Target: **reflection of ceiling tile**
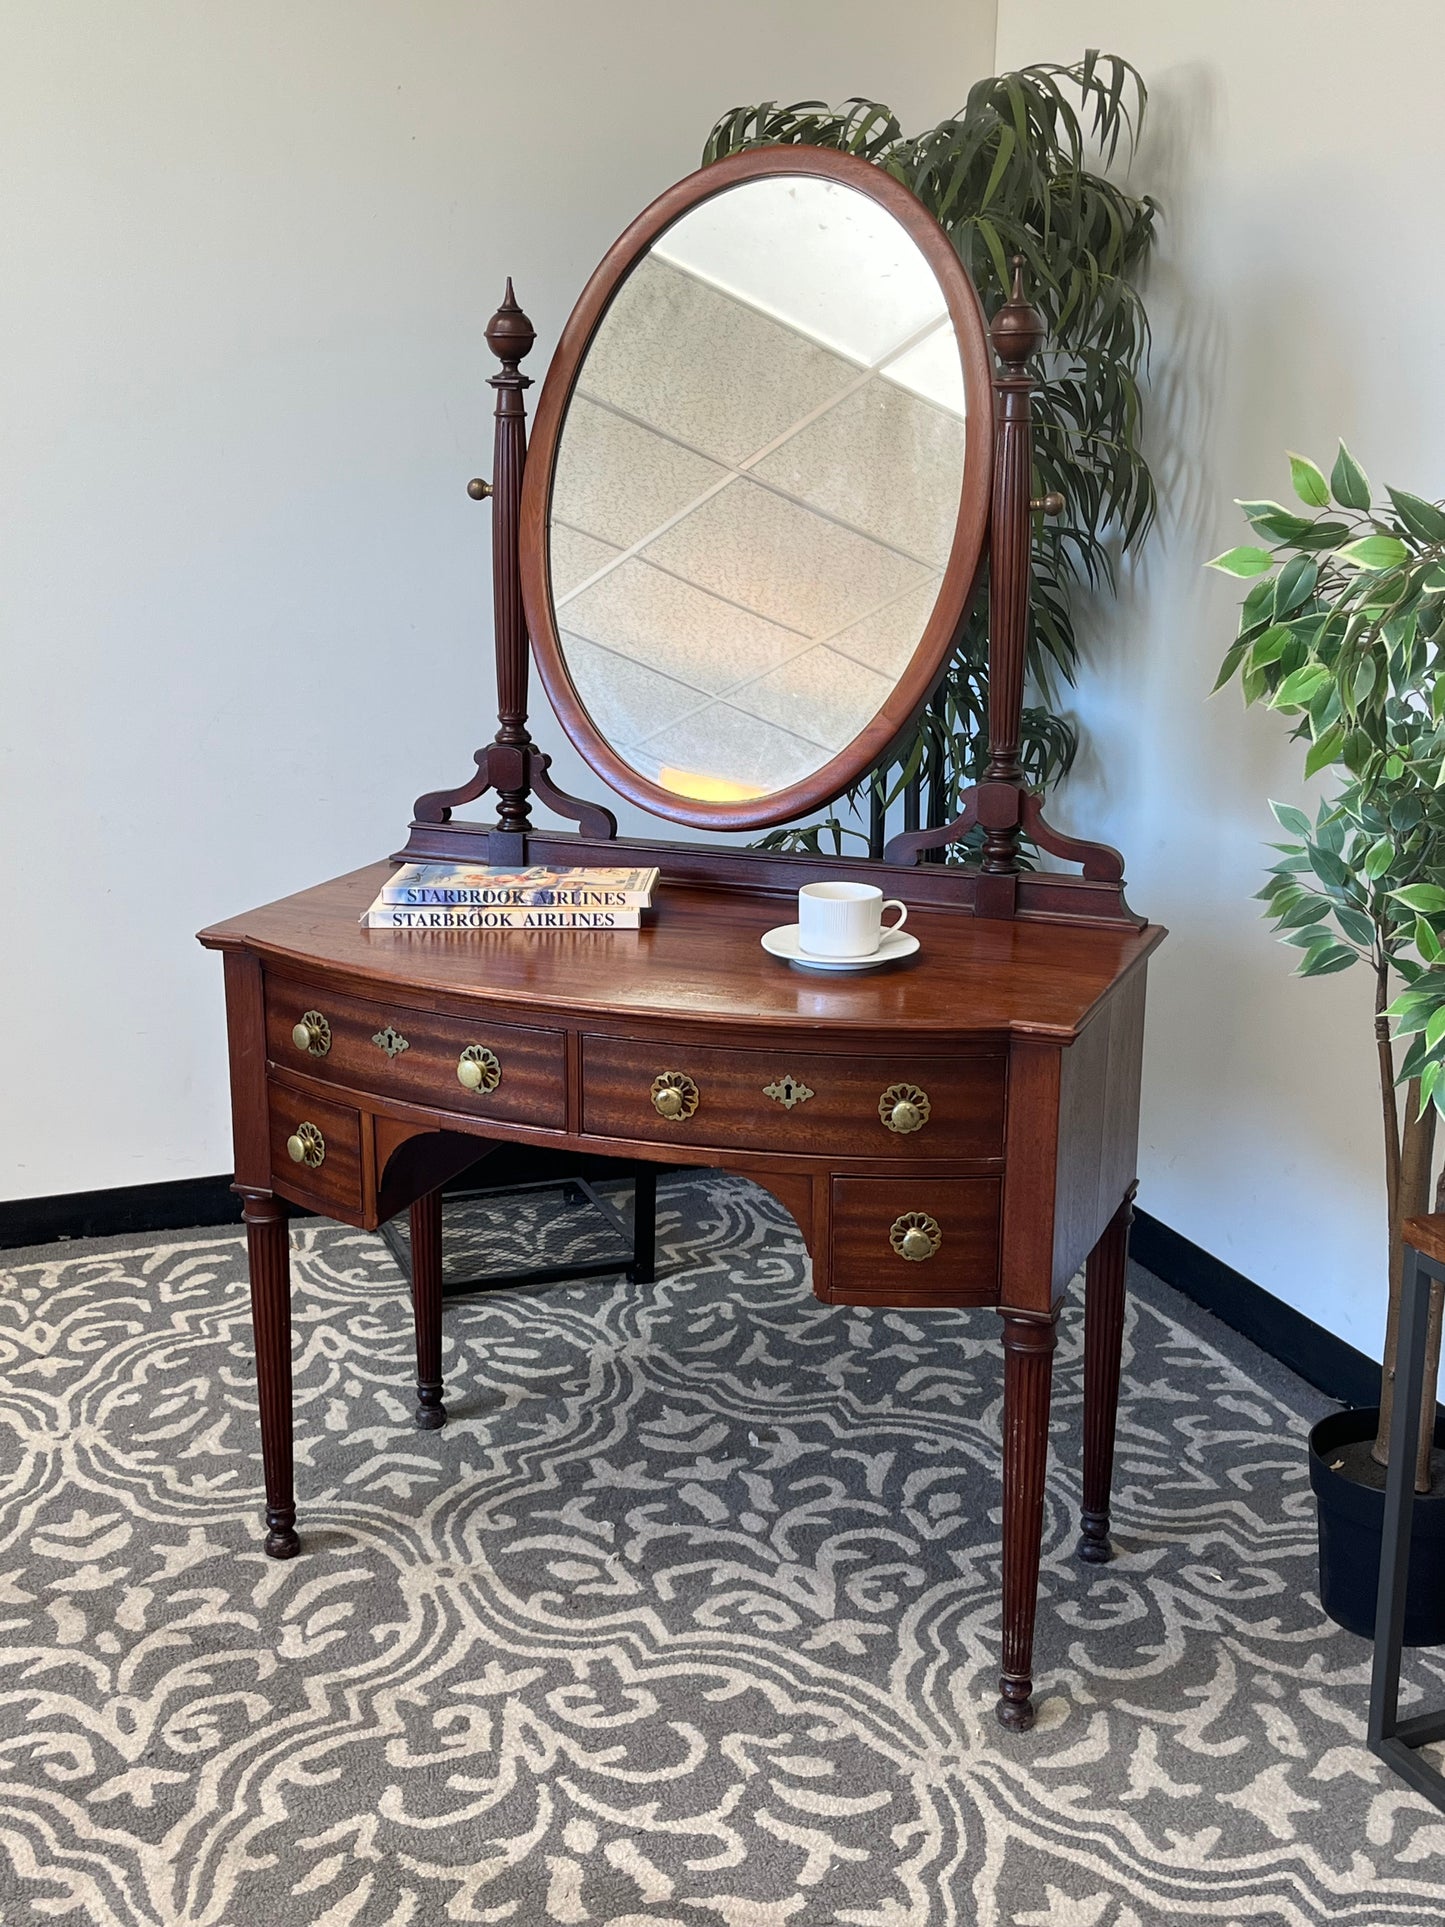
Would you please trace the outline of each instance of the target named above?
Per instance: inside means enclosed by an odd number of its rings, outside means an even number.
[[[827,635],[865,613],[868,609],[926,577],[924,567],[748,481],[738,479],[645,548],[647,558],[717,594],[808,635]]]
[[[675,722],[680,715],[698,707],[699,693],[637,662],[599,648],[581,638],[564,632],[561,637],[568,671],[578,695],[601,735],[624,754],[643,738]]]
[[[712,694],[742,679],[764,673],[804,646],[803,638],[718,599],[703,590],[634,558],[625,562],[565,605],[567,628],[593,642],[642,661],[700,691]]]
[[[891,693],[895,681],[821,645],[803,653],[757,681],[730,692],[728,700],[738,708],[787,729],[825,748],[830,756],[839,752],[871,722]]]
[[[830,647],[894,680],[901,676],[917,647],[937,599],[941,577],[930,577],[922,586],[863,619],[830,639]]]
[[[554,595],[558,598],[565,596],[620,552],[617,547],[554,522],[550,531],[551,573]]]
[[[952,324],[948,323],[931,333],[915,346],[890,361],[885,371],[887,379],[944,408],[961,419],[967,411],[961,356]]]
[[[623,285],[583,362],[582,391],[646,421],[709,455],[734,464],[744,460],[856,378],[857,370],[850,364],[682,272],[654,260],[645,260]]]
[[[805,428],[757,465],[753,473],[858,528],[941,567],[947,562],[958,514],[966,433],[963,421],[876,377]]]
[[[569,406],[559,444],[551,510],[558,521],[622,547],[630,546],[723,478],[723,471],[712,463],[578,396]]]
[[[756,793],[775,791],[801,779],[829,759],[827,751],[719,701],[663,729],[640,748],[641,755],[655,761],[657,771],[667,785],[688,793],[680,777],[686,774],[718,778]],[[670,779],[664,772],[678,773]]]

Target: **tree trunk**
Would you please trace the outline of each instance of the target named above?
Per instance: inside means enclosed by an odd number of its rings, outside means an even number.
[[[1394,1057],[1386,1011],[1389,1001],[1389,964],[1382,956],[1377,959],[1374,1018],[1384,1137],[1389,1267],[1387,1302],[1387,1320],[1382,1367],[1379,1425],[1371,1456],[1383,1466],[1388,1463],[1388,1448],[1398,1347],[1398,1328],[1401,1273],[1397,1232],[1401,1149]]]

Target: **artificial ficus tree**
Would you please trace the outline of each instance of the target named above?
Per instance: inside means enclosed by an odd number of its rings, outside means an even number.
[[[1342,442],[1329,478],[1305,457],[1290,456],[1291,478],[1301,509],[1266,500],[1239,503],[1259,541],[1229,550],[1209,565],[1251,583],[1216,688],[1238,676],[1247,704],[1264,704],[1291,720],[1293,737],[1305,744],[1304,773],[1333,779],[1314,816],[1277,803],[1271,806],[1286,836],[1260,897],[1281,940],[1299,951],[1297,975],[1318,977],[1362,964],[1373,977],[1373,1017],[1382,1115],[1389,1231],[1390,1295],[1376,1460],[1385,1463],[1394,1384],[1402,1261],[1400,1225],[1431,1207],[1437,1116],[1445,1107],[1445,507],[1391,487],[1376,504],[1368,478]],[[1417,1487],[1427,1490],[1441,1333],[1442,1293],[1432,1296],[1429,1352]]]

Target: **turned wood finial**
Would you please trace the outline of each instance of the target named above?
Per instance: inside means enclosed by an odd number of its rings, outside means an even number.
[[[1023,282],[1026,259],[1021,253],[1012,257],[1014,276],[1010,298],[995,314],[989,330],[993,346],[1001,361],[1011,369],[1019,368],[1042,346],[1046,336],[1046,326],[1042,313],[1026,299]]]
[[[485,334],[489,346],[497,359],[514,368],[529,353],[537,337],[531,322],[516,302],[509,276],[502,304],[488,323]]]

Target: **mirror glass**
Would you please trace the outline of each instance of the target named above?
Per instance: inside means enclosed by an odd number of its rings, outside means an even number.
[[[768,796],[800,782],[842,752],[877,716],[913,657],[935,604],[958,524],[967,428],[962,360],[942,287],[920,248],[889,210],[853,187],[807,175],[774,175],[739,182],[689,210],[657,239],[616,291],[581,362],[557,442],[549,526],[552,603],[568,675],[596,730],[631,769],[674,796],[723,803]]]

